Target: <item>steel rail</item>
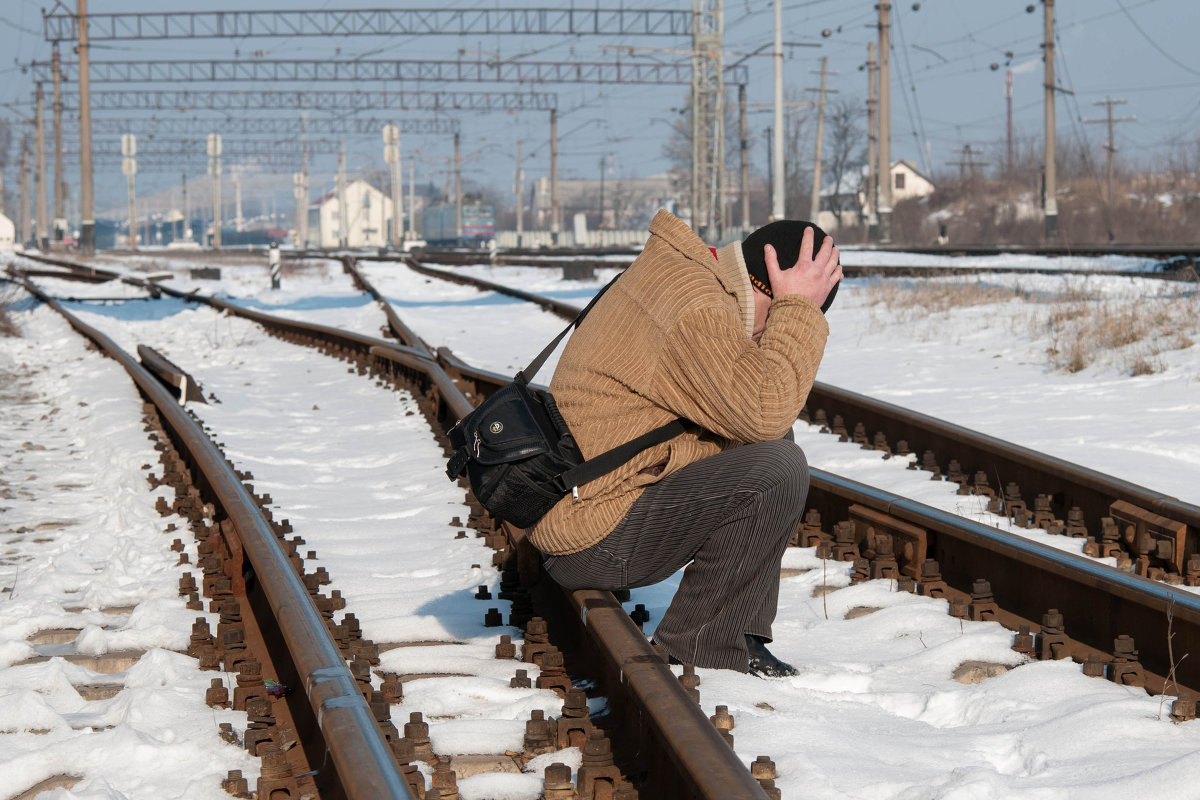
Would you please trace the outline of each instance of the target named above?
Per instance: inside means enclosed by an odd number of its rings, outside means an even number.
[[[473,285],[537,304],[568,320],[574,320],[581,309],[570,304],[510,287],[483,279],[471,278],[453,273],[424,266],[411,259],[406,259],[405,264],[418,273],[454,282]]]
[[[1101,652],[1111,653],[1113,640],[1121,634],[1135,635],[1141,662],[1160,677],[1173,673],[1180,686],[1200,691],[1200,659],[1187,660],[1183,654],[1200,654],[1200,596],[1168,584],[1123,572],[1096,560],[1054,549],[910,499],[814,468],[811,472],[809,505],[832,519],[844,519],[850,504],[862,505],[930,532],[928,558],[937,559],[943,580],[968,595],[975,579],[990,579],[998,605],[1035,623],[1050,609],[1062,611],[1069,636]]]
[[[347,796],[359,800],[383,798],[413,799],[374,717],[304,585],[253,498],[206,435],[157,379],[102,332],[83,323],[26,279],[24,287],[64,317],[71,326],[123,366],[142,392],[156,405],[166,427],[193,457],[213,492],[235,524],[247,556],[272,609],[291,658],[295,664],[337,776]]]
[[[431,358],[432,354],[420,337],[405,324],[396,313],[392,306],[383,296],[358,270],[355,263],[356,259],[352,256],[345,256],[341,259],[343,266],[343,270],[350,275],[357,288],[368,294],[377,301],[386,317],[390,329],[399,341]]]
[[[928,450],[963,461],[964,454],[972,460],[962,464],[962,471],[968,475],[981,470],[987,475],[1050,495],[1056,510],[1064,512],[1073,506],[1081,507],[1093,522],[1107,515],[1114,498],[1124,500],[1188,524],[1194,534],[1200,533],[1200,507],[1137,484],[906,408],[821,382],[814,382],[805,410],[824,409],[828,421],[837,413],[848,421],[861,421],[868,433],[883,432],[889,443],[906,440],[911,451],[918,453]],[[999,495],[1005,487],[1001,485],[994,488]]]
[[[88,276],[94,278],[99,282],[119,279],[123,277],[122,273],[79,263],[63,259],[59,259],[26,251],[18,254],[17,257],[33,260],[53,266],[64,268],[77,275]]]

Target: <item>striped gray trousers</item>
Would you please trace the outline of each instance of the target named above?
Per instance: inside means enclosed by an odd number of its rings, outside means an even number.
[[[771,626],[777,610],[780,562],[788,541],[801,523],[810,475],[802,450],[788,439],[743,445],[695,462],[648,488],[613,531],[602,541],[576,554],[543,557],[544,569],[565,588],[618,589],[642,587],[662,581],[687,564],[678,589],[653,636],[675,659],[700,666],[748,671],[745,633],[771,641]]]

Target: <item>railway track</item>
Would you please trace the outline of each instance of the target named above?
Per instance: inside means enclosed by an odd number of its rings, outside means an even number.
[[[617,600],[607,592],[576,592],[567,599],[573,606],[549,620],[552,630],[566,621],[581,620],[567,635],[584,640],[571,656],[572,662],[593,664],[591,678],[604,690],[608,711],[604,721],[617,728],[614,749],[619,762],[651,797],[763,797],[761,788],[649,644]],[[299,325],[208,298],[204,301],[227,313],[236,313],[270,327],[275,333],[295,338],[357,362],[361,370],[370,362],[375,373],[385,366],[387,373],[406,385],[422,384],[422,392],[438,397],[442,414],[462,414],[469,406],[453,386],[433,368],[431,354],[417,341],[399,347],[380,340],[341,333],[321,326]],[[526,635],[525,653],[537,666],[529,667],[540,685],[560,688],[568,704],[546,744],[534,737],[530,757],[571,744],[583,749],[585,757],[579,779],[581,796],[631,797],[617,772],[600,727],[579,716],[580,697],[568,693],[571,685],[556,665],[564,660],[534,646],[545,625],[535,620]],[[506,538],[490,521],[480,516],[469,522],[498,549],[496,560],[501,565],[519,547],[516,540]],[[387,796],[360,785],[342,787],[352,797]],[[75,319],[72,323],[96,340],[104,341],[103,336]],[[502,590],[518,596],[517,605],[522,603],[520,587],[500,585]],[[493,608],[486,617],[487,624],[499,624],[499,615]],[[770,772],[760,763],[757,772],[769,786]],[[328,599],[317,598],[316,607],[328,610]],[[561,769],[548,777],[562,782]],[[542,722],[540,709],[530,724]],[[293,684],[306,685],[303,674]],[[288,675],[290,671],[276,669],[277,674]],[[173,385],[183,382],[176,374]]]
[[[1171,654],[1155,642],[1175,640],[1176,654],[1190,651],[1200,617],[1193,595],[1097,563],[1040,548],[996,531],[993,527],[962,520],[898,496],[817,471],[814,478],[809,517],[796,542],[818,546],[828,557],[853,563],[855,580],[882,577],[895,579],[900,587],[947,600],[951,614],[975,620],[998,619],[1016,632],[1014,647],[1036,659],[1071,657],[1083,664],[1085,672],[1128,685],[1144,685],[1153,692],[1181,693],[1175,688],[1200,686],[1184,658],[1170,682]],[[367,343],[366,353],[384,370],[406,375],[432,358],[467,397],[484,394],[508,378],[464,364],[444,349],[431,354],[392,323],[393,333],[404,345],[399,348]],[[425,389],[434,404],[447,406],[438,415],[451,421],[460,413],[443,401],[452,387],[440,381]],[[311,334],[326,347],[362,348],[365,342],[335,344],[330,331]],[[518,531],[495,531],[504,535],[504,550],[521,553]],[[602,607],[625,619],[619,605],[604,598],[588,608],[589,617]],[[1188,719],[1195,704],[1186,696],[1174,704],[1177,718]],[[852,408],[863,399],[832,394],[829,402]],[[1013,517],[1020,507],[1007,495],[998,508]],[[835,417],[858,418],[825,411],[831,431],[838,428]],[[1136,644],[1123,639],[1113,647],[1113,640],[1128,633],[1136,634]],[[1149,575],[1150,562],[1128,561]],[[1096,608],[1112,609],[1109,615],[1094,615]],[[372,291],[362,276],[355,276],[365,289]],[[523,571],[531,571],[527,552]],[[998,457],[984,449],[984,457]]]

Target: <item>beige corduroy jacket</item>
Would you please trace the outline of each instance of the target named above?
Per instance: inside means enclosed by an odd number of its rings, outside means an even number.
[[[694,428],[670,441],[648,449],[614,471],[578,488],[578,497],[566,496],[530,530],[531,541],[544,554],[565,555],[591,547],[613,530],[645,488],[689,464],[737,444],[781,438],[796,420],[815,378],[829,330],[819,306],[798,294],[774,299],[760,343],[752,341],[755,305],[739,242],[720,249],[717,258],[685,223],[661,209],[652,221],[646,248],[570,336],[549,387],[585,458],[593,457],[678,417],[693,423]],[[665,463],[665,469],[643,472],[646,468]]]

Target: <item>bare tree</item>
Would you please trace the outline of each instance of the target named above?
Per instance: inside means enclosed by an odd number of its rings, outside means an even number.
[[[835,102],[827,115],[824,148],[828,155],[823,161],[823,168],[836,195],[831,210],[840,229],[845,208],[839,195],[847,194],[856,199],[862,168],[866,163],[865,132],[862,123],[865,111],[860,101],[840,99]],[[861,214],[858,201],[853,199],[854,210]]]

